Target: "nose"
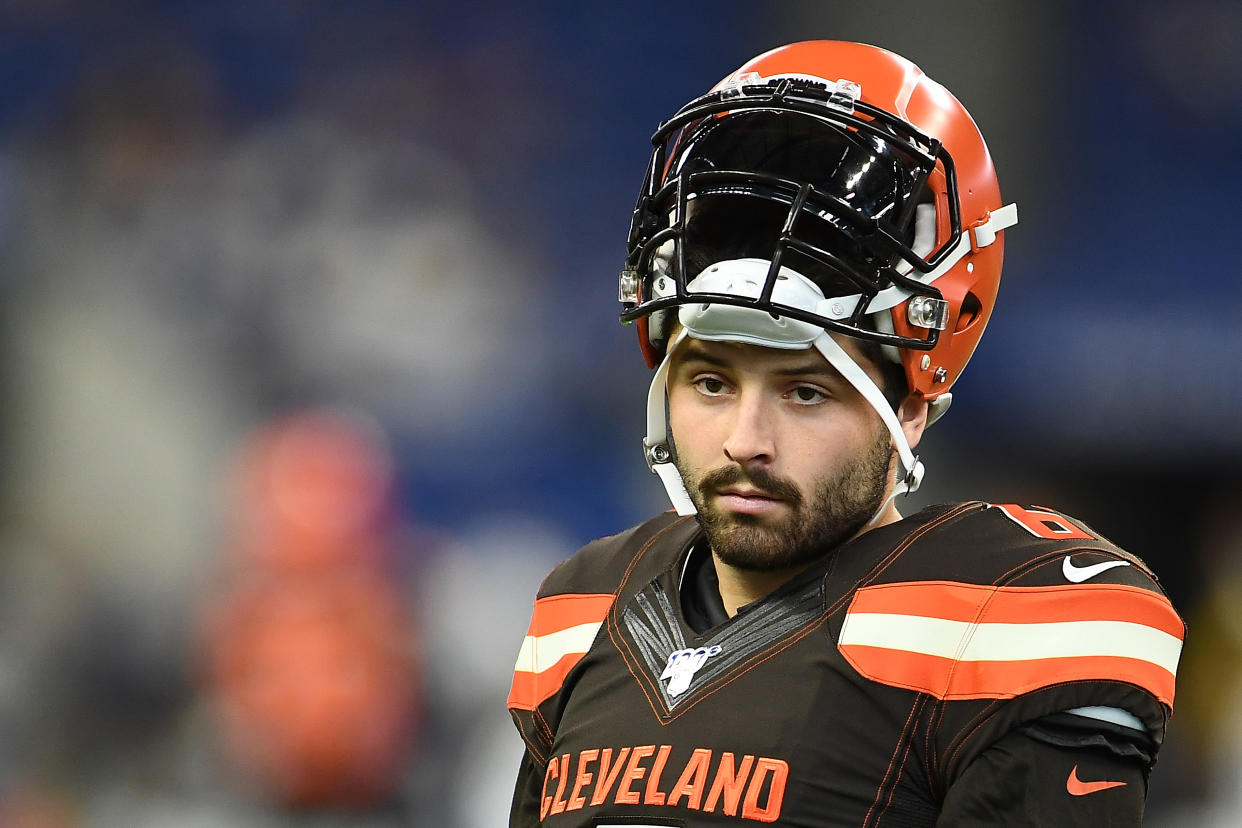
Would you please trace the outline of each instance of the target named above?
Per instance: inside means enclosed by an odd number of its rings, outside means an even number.
[[[761,395],[742,393],[733,409],[733,417],[723,447],[724,454],[732,461],[742,465],[758,462],[772,462],[775,452],[775,440],[771,413]]]

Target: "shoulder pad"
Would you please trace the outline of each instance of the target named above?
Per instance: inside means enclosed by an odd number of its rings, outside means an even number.
[[[664,514],[620,534],[592,542],[556,568],[545,580],[535,601],[530,624],[516,660],[508,705],[511,710],[532,711],[559,691],[570,672],[590,649],[619,592],[640,561],[651,559],[643,569],[670,564],[697,529],[695,521]]]
[[[556,567],[543,582],[538,594],[540,598],[567,593],[615,593],[638,558],[653,556],[663,563],[671,563],[671,559],[680,553],[682,539],[687,543],[699,528],[693,519],[678,517],[675,513],[667,512],[620,533],[593,541]]]
[[[873,580],[917,580],[934,579],[986,584],[1059,585],[1084,581],[1118,583],[1159,590],[1154,574],[1139,557],[1125,551],[1083,523],[1054,510],[1043,507],[975,502],[944,510],[936,510],[893,525],[890,529],[909,524],[906,536],[898,541],[895,553]],[[1068,567],[1064,562],[1067,555],[1072,557]]]
[[[976,503],[936,512],[921,522],[915,521],[895,549],[858,580],[839,632],[839,649],[856,671],[875,681],[928,694],[942,700],[1006,700],[1048,688],[1095,682],[1123,685],[1152,700],[1135,712],[1152,731],[1163,728],[1164,711],[1172,708],[1175,675],[1184,635],[1184,624],[1143,562],[1067,516],[1046,508]],[[1063,708],[1100,702],[1090,693],[1065,699]]]

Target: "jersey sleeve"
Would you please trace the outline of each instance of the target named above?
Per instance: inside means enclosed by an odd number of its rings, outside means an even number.
[[[1112,750],[1053,744],[1021,728],[1007,734],[976,756],[947,790],[937,828],[977,828],[1003,826],[1118,826],[1141,826],[1147,787],[1146,766],[1137,757],[1125,757]]]
[[[514,791],[509,820],[509,828],[537,828],[540,824],[543,772],[544,768],[535,761],[528,748],[521,761]]]
[[[955,617],[970,622],[953,653],[953,666],[940,697],[946,701],[936,732],[943,781],[950,786],[981,756],[1014,732],[1038,722],[1047,725],[1034,731],[1050,749],[1079,750],[1070,740],[1058,748],[1049,734],[1073,732],[1065,723],[1075,721],[1105,749],[1127,742],[1104,723],[1060,714],[1078,710],[1116,710],[1142,730],[1130,746],[1143,745],[1128,763],[1146,774],[1154,762],[1174,705],[1176,673],[1185,632],[1184,624],[1145,562],[1110,543],[1085,525],[1052,510],[1013,506],[989,508],[998,527],[1012,526],[1007,535],[994,535],[995,548],[1022,548],[1007,561],[1008,569],[988,584],[972,584],[955,594]]]
[[[931,696],[926,735],[929,783],[942,797],[990,749],[1026,725],[1072,710],[1117,710],[1152,741],[1152,759],[1162,741],[1174,701],[1175,679],[1185,628],[1146,564],[1075,520],[1046,508],[980,504],[934,530],[928,530],[876,578],[854,592],[839,634],[839,650],[854,669],[869,680]]]
[[[548,578],[535,602],[529,627],[516,659],[513,680],[508,700],[509,712],[526,745],[515,788],[510,817],[510,828],[540,825],[544,775],[555,738],[555,731],[564,699],[564,689],[570,674],[591,649],[614,599],[612,593],[557,592],[559,569]]]

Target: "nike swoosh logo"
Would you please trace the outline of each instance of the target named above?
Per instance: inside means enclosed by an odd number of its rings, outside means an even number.
[[[1112,788],[1124,786],[1128,783],[1121,781],[1110,781],[1084,782],[1077,777],[1077,765],[1075,765],[1067,779],[1066,788],[1069,794],[1077,797]]]
[[[1111,568],[1130,565],[1127,561],[1107,561],[1085,566],[1077,566],[1073,564],[1070,556],[1066,556],[1063,561],[1062,571],[1065,578],[1073,583],[1080,583],[1094,577]]]

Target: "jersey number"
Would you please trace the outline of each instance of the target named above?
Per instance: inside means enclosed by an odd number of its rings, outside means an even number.
[[[1038,509],[1028,509],[1015,504],[993,504],[1008,517],[1036,537],[1054,540],[1072,539],[1095,540],[1096,538],[1070,522],[1062,516],[1055,513]]]

